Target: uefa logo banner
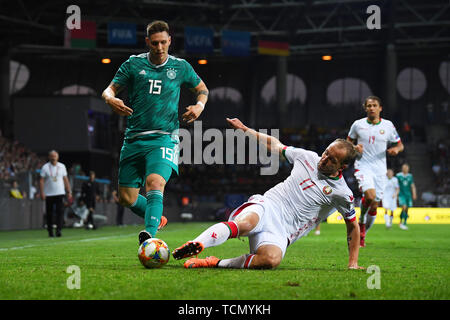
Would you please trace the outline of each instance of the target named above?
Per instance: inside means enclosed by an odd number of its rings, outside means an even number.
[[[213,42],[214,33],[213,29],[209,28],[195,27],[185,27],[185,49],[186,53],[198,53],[209,54],[213,53],[214,49]]]

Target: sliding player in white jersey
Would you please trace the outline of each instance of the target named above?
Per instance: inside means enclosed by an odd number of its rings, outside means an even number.
[[[364,107],[368,117],[366,117],[355,121],[352,125],[348,135],[347,140],[357,144],[358,150],[363,156],[355,161],[355,178],[357,179],[359,187],[363,195],[361,202],[361,213],[359,221],[360,231],[360,245],[364,248],[366,233],[374,223],[376,217],[378,204],[383,197],[383,193],[386,181],[386,152],[390,155],[394,156],[403,151],[404,147],[398,134],[392,122],[381,118],[380,114],[382,110],[381,99],[375,96],[370,96],[365,99]],[[395,144],[395,146],[388,148],[388,143]]]
[[[387,179],[383,197],[382,201],[382,205],[385,210],[385,224],[388,229],[392,227],[393,216],[394,212],[397,208],[397,200],[399,192],[399,184],[397,179],[394,175],[393,169],[387,169]]]
[[[250,253],[233,258],[220,260],[214,256],[204,259],[192,258],[183,263],[186,268],[210,267],[229,268],[243,268],[264,269],[277,267],[284,257],[287,247],[305,235],[337,209],[343,216],[347,227],[347,238],[349,254],[348,269],[361,269],[358,265],[359,241],[359,231],[353,203],[353,195],[342,176],[342,171],[357,155],[356,148],[346,140],[339,139],[330,144],[321,156],[314,152],[298,148],[284,146],[277,138],[257,132],[243,125],[239,119],[226,119],[233,128],[240,129],[259,140],[269,150],[283,155],[293,166],[290,176],[284,181],[269,190],[263,195],[254,195],[245,203],[232,212],[228,221],[213,225],[192,241],[186,243],[173,251],[174,259],[180,259],[199,254],[205,248],[220,245],[228,239],[245,236],[249,237]]]

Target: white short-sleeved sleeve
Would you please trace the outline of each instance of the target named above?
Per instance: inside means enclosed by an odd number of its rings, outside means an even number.
[[[296,159],[303,155],[307,150],[301,148],[297,148],[290,146],[285,146],[283,149],[282,153],[284,156],[291,164],[294,163],[295,159]]]
[[[338,212],[342,215],[345,220],[350,221],[354,221],[356,218],[356,212],[355,212],[353,200],[354,200],[353,195],[348,195],[344,197],[340,197],[335,200],[335,207]]]
[[[399,187],[398,179],[395,177],[393,177],[394,183],[395,190],[396,189],[400,188]]]
[[[354,140],[358,138],[356,130],[358,128],[356,128],[357,126],[355,121],[352,125],[348,134],[348,137]]]
[[[392,123],[392,128],[388,141],[392,143],[398,143],[401,139],[397,132],[397,131],[393,124]]]
[[[63,164],[62,165],[62,175],[63,177],[68,175],[67,172],[66,166]]]
[[[48,175],[46,168],[46,165],[45,165],[41,168],[40,172],[40,176],[43,178],[47,177]]]

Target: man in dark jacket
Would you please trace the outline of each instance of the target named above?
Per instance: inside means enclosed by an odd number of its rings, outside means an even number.
[[[90,170],[89,176],[89,180],[83,183],[82,188],[81,197],[85,203],[87,208],[88,208],[89,212],[86,223],[86,229],[96,229],[93,219],[93,215],[95,210],[96,200],[96,196],[100,194],[98,185],[95,181],[95,172]]]

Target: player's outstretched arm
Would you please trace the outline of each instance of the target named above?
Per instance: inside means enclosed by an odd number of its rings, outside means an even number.
[[[417,200],[417,192],[415,184],[413,184],[415,183],[411,184],[411,191],[413,200]]]
[[[195,93],[197,98],[197,102],[195,105],[191,105],[187,107],[186,108],[187,111],[182,115],[182,119],[188,123],[190,123],[196,120],[200,115],[204,109],[205,106],[208,99],[209,92],[205,84],[202,80],[195,88],[191,89]]]
[[[400,140],[396,145],[388,149],[387,148],[387,153],[392,156],[396,156],[397,155],[404,150],[404,146],[402,142]]]
[[[249,134],[257,139],[259,143],[263,144],[266,148],[272,152],[277,152],[281,155],[285,145],[281,143],[278,139],[272,136],[258,132],[256,130],[249,128],[242,123],[237,117],[232,119],[226,118],[229,125],[235,129],[240,129]]]
[[[348,269],[365,269],[358,265],[358,259],[360,243],[360,233],[359,226],[356,219],[352,220],[354,221],[349,221],[345,220],[347,229],[347,239],[349,254],[349,260]]]
[[[104,100],[111,108],[114,112],[122,116],[129,116],[133,113],[132,109],[126,106],[122,100],[116,97],[116,95],[120,92],[121,88],[117,83],[111,82],[109,86],[103,91],[102,96]]]
[[[363,151],[363,145],[361,144],[357,144],[356,145],[357,141],[356,139],[353,139],[349,137],[347,137],[347,141],[349,141],[355,145],[355,148],[358,153],[357,159],[358,157],[359,159],[362,155]]]

